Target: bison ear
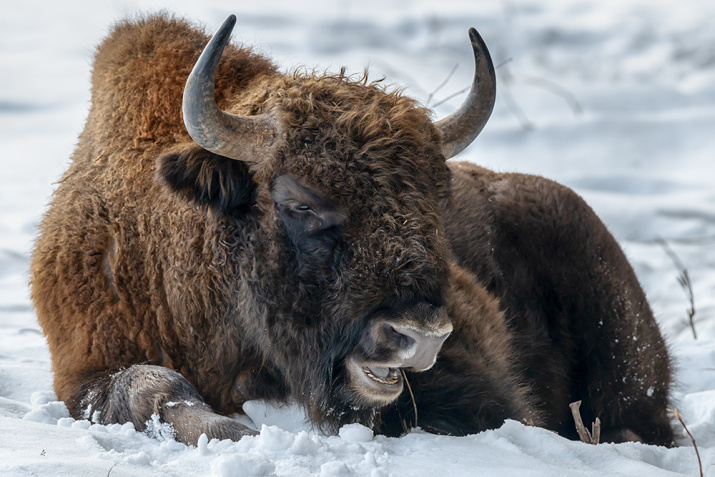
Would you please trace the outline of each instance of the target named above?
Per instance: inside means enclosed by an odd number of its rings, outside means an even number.
[[[208,151],[195,144],[182,146],[160,157],[157,164],[157,177],[160,182],[179,195],[189,200],[217,211],[225,213],[243,213],[254,199],[255,186],[247,167],[243,162],[227,158]]]

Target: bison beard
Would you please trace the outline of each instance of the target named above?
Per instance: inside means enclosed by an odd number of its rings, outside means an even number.
[[[160,15],[118,23],[96,52],[92,81],[92,106],[72,161],[41,224],[32,263],[32,297],[51,351],[56,391],[74,417],[87,416],[100,423],[132,422],[141,430],[154,415],[174,427],[177,439],[194,444],[200,436],[238,439],[253,432],[228,417],[250,399],[295,400],[305,407],[314,425],[332,432],[347,422],[360,422],[388,435],[399,435],[414,424],[434,433],[462,435],[500,426],[507,417],[576,437],[567,404],[580,399],[585,422],[600,417],[604,436],[670,446],[673,435],[666,412],[671,372],[668,353],[643,292],[621,249],[589,207],[574,192],[540,177],[490,172],[473,164],[445,162],[469,144],[484,126],[494,103],[494,70],[486,48],[474,29],[470,33],[476,63],[475,80],[467,101],[452,115],[436,123],[414,101],[364,78],[306,73],[282,74],[261,55],[227,44],[234,20],[230,17],[207,46],[208,36],[182,20]]]

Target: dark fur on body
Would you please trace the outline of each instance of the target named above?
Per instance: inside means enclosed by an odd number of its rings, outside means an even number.
[[[414,421],[412,402],[405,390],[393,405],[371,406],[349,385],[343,363],[352,350],[367,346],[361,336],[377,312],[399,314],[419,303],[447,308],[454,328],[432,370],[407,374],[419,411],[419,425],[430,431],[460,435],[499,426],[506,417],[542,425],[572,437],[567,403],[583,398],[586,422],[597,414],[608,432],[630,429],[647,442],[669,445],[673,438],[664,409],[671,377],[667,351],[638,282],[617,244],[581,199],[567,189],[538,177],[496,174],[472,165],[444,163],[438,134],[425,111],[413,101],[373,83],[340,75],[280,74],[270,62],[246,49],[228,46],[221,60],[216,89],[219,107],[236,114],[272,113],[286,132],[270,161],[249,165],[209,153],[192,143],[181,121],[181,97],[186,79],[208,37],[183,21],[160,15],[118,24],[96,52],[92,81],[92,106],[72,162],[41,225],[32,264],[32,296],[51,351],[57,393],[76,418],[89,410],[101,423],[131,421],[141,430],[153,413],[172,424],[181,440],[194,443],[201,431],[212,437],[239,438],[250,431],[219,415],[237,412],[247,399],[294,399],[305,406],[313,423],[328,430],[356,420],[393,436]],[[280,198],[288,193],[305,195],[315,206],[311,217]]]

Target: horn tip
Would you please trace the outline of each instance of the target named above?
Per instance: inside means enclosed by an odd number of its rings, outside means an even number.
[[[219,31],[224,30],[227,28],[231,31],[235,25],[237,18],[235,14],[230,14],[223,23],[219,30]]]
[[[483,41],[477,30],[473,27],[471,27],[468,32],[470,40],[473,45],[477,45],[483,43]]]

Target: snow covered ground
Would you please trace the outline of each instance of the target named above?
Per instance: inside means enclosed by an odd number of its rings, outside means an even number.
[[[383,75],[429,105],[440,118],[456,108],[464,95],[450,96],[469,85],[473,65],[466,30],[475,25],[487,42],[498,66],[499,94],[493,117],[478,140],[460,156],[498,170],[536,173],[572,186],[590,203],[622,244],[634,264],[674,355],[678,370],[672,406],[678,408],[698,444],[705,475],[715,475],[715,149],[715,3],[710,0],[592,0],[570,1],[504,0],[500,2],[406,0],[318,1],[305,5],[289,0],[266,2],[83,0],[68,2],[29,0],[4,6],[0,22],[0,368],[0,475],[78,476],[233,475],[323,475],[327,476],[538,475],[698,475],[698,464],[692,444],[685,436],[674,450],[636,444],[591,446],[563,439],[547,431],[508,421],[501,429],[463,438],[436,436],[417,431],[398,439],[375,437],[365,428],[350,425],[337,436],[316,435],[303,423],[297,409],[275,409],[265,403],[250,403],[246,411],[263,431],[238,443],[211,441],[190,448],[170,440],[152,439],[126,425],[100,426],[70,419],[63,404],[55,402],[48,351],[27,296],[27,270],[35,228],[81,130],[88,106],[90,64],[93,50],[114,20],[144,9],[168,9],[203,23],[212,32],[230,12],[238,15],[235,40],[255,46],[286,69],[301,65],[337,70],[342,64],[359,73],[367,65],[375,77]],[[663,238],[688,270],[695,301],[697,341],[688,323],[689,301],[677,281],[678,271],[658,239]],[[456,64],[454,74],[439,88]]]

